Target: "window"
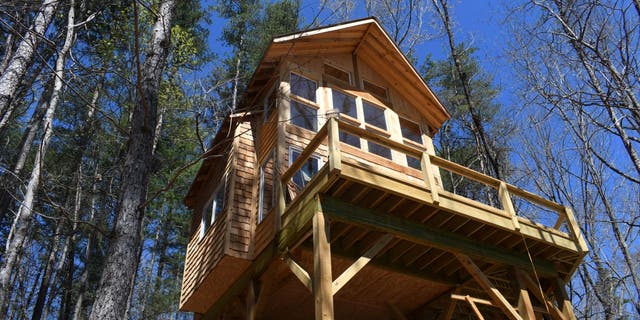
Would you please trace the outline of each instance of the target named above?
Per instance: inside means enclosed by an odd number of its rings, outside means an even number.
[[[407,155],[407,163],[408,167],[419,170],[421,170],[421,163],[420,159],[413,157]]]
[[[292,180],[298,190],[302,190],[318,171],[321,165],[319,156],[312,155],[293,176]],[[296,149],[290,148],[290,157],[289,165],[291,165],[300,155],[302,152]]]
[[[339,131],[339,140],[344,143],[348,144],[357,148],[360,148],[361,146],[360,142],[360,138],[351,134],[347,133],[343,131]]]
[[[312,131],[317,131],[318,124],[317,123],[317,113],[318,113],[317,109],[311,106],[292,100],[290,102],[290,122],[295,125]]]
[[[365,123],[384,130],[385,130],[386,132],[387,128],[384,109],[383,109],[368,102],[363,100],[363,107],[364,117]]]
[[[342,81],[348,84],[351,84],[351,74],[338,68],[325,64],[324,66],[324,70],[325,74],[330,76],[335,79]]]
[[[418,124],[412,121],[404,119],[405,118],[400,118],[401,133],[403,138],[422,145],[423,144],[422,139],[421,132],[420,128]]]
[[[384,100],[388,100],[388,96],[387,89],[383,87],[374,84],[366,80],[363,80],[363,88],[367,91],[376,96]]]
[[[225,203],[226,175],[225,175],[218,186],[214,193],[212,198],[204,208],[202,214],[200,238],[202,238],[211,225],[215,222],[216,218],[222,213],[225,207]]]
[[[275,202],[274,173],[274,152],[272,151],[261,166],[259,179],[260,179],[259,199],[258,218],[258,223],[262,222],[266,215],[270,212],[273,207]]]
[[[290,88],[291,94],[301,97],[313,102],[316,102],[316,92],[317,86],[316,82],[291,72],[290,77]]]
[[[265,100],[264,105],[264,121],[268,121],[271,116],[277,109],[277,86],[278,82],[276,80],[276,85],[272,88],[270,93]]]
[[[371,153],[390,159],[392,159],[391,152],[390,148],[385,147],[373,142],[369,141],[368,142],[368,151]]]
[[[340,111],[340,113],[351,117],[357,120],[356,98],[350,95],[348,95],[340,91],[336,90],[332,90],[332,96],[333,108]]]

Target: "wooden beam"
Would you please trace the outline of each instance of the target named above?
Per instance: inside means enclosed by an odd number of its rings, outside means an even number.
[[[315,305],[315,320],[334,320],[332,279],[331,262],[331,255],[329,237],[329,224],[323,212],[318,210],[313,217],[313,238],[314,248],[313,253],[314,259],[313,290]]]
[[[373,210],[364,208],[330,197],[320,197],[322,210],[336,220],[381,231],[411,242],[434,247],[445,251],[462,253],[492,262],[516,266],[527,270],[531,270],[531,262],[526,255],[487,244],[481,243],[456,234],[436,229],[395,216],[387,214],[380,214]],[[537,272],[541,274],[558,275],[553,266],[549,261],[537,260],[534,264]]]
[[[423,173],[423,176],[427,186],[430,190],[432,197],[432,201],[434,205],[438,205],[440,201],[438,193],[438,188],[435,181],[435,177],[433,171],[433,167],[430,160],[430,155],[425,150],[421,157],[421,169]]]
[[[520,271],[516,270],[514,272],[516,276],[516,280],[518,284],[519,292],[518,303],[517,308],[519,313],[524,320],[536,320],[535,315],[535,311],[534,313],[533,307],[525,281],[524,281]]]
[[[302,283],[310,292],[313,292],[312,285],[312,281],[310,277],[308,272],[301,266],[297,263],[288,255],[285,259],[286,264],[287,264],[292,272]]]
[[[387,304],[391,310],[395,319],[398,320],[408,320],[407,318],[398,307],[394,304],[390,302],[387,302]]]
[[[392,236],[387,234],[383,236],[370,248],[359,258],[340,275],[337,279],[333,281],[332,286],[333,289],[332,294],[334,295],[350,280],[371,261],[374,256],[380,252],[393,238]]]
[[[510,320],[523,320],[522,318],[494,285],[490,281],[482,271],[468,256],[457,253],[456,256],[462,265],[470,274],[485,292],[489,295],[491,299],[504,313]]]
[[[328,145],[329,169],[330,173],[335,174],[340,172],[341,168],[341,156],[339,136],[339,124],[337,118],[337,114],[333,114],[328,119],[327,127]]]
[[[533,280],[528,274],[516,269],[515,271],[517,279],[521,284],[521,288],[527,288],[534,296],[539,302],[544,304],[546,300],[544,293],[538,282]]]
[[[565,205],[564,211],[567,223],[567,226],[571,233],[574,239],[578,244],[578,246],[581,252],[586,254],[589,250],[578,224],[577,223],[573,212],[571,208]]]
[[[250,280],[246,291],[247,291],[245,299],[246,309],[246,320],[256,320],[256,309],[258,293],[259,289],[255,279]]]
[[[478,319],[480,320],[484,320],[484,318],[480,312],[476,305],[469,295],[467,295],[466,294],[465,299],[469,304],[472,310],[475,314]]]
[[[569,298],[566,291],[564,282],[559,278],[555,279],[554,293],[557,302],[565,319],[570,320],[577,320],[573,310],[573,307]]]
[[[499,196],[501,203],[503,209],[507,215],[511,217],[515,230],[520,231],[520,225],[510,196],[507,188],[507,184],[504,182],[500,182],[499,190]]]
[[[449,304],[446,310],[439,318],[439,320],[450,320],[452,317],[455,310],[456,304],[456,300],[451,299]]]

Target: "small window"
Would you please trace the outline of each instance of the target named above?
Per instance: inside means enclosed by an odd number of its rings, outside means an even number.
[[[220,183],[214,193],[212,198],[204,208],[202,214],[200,238],[202,238],[211,225],[215,222],[216,218],[222,213],[225,207],[226,183],[226,175]]]
[[[271,210],[274,206],[275,201],[274,174],[274,160],[273,151],[272,151],[261,166],[259,180],[260,184],[259,195],[258,223],[262,222],[265,217]]]
[[[344,143],[348,144],[357,148],[360,148],[361,146],[359,137],[353,135],[342,131],[340,131],[339,134],[339,140]]]
[[[271,92],[265,100],[264,109],[264,121],[268,121],[271,116],[277,109],[277,87],[275,84],[274,87]]]
[[[317,109],[311,106],[292,100],[290,103],[290,122],[295,125],[312,131],[317,131],[318,124],[317,123]]]
[[[357,120],[356,98],[350,95],[348,95],[338,90],[332,90],[333,109],[339,110],[343,114],[347,115]]]
[[[366,80],[363,80],[363,88],[367,91],[376,96],[383,99],[384,100],[388,100],[388,96],[387,89],[383,87],[374,84]]]
[[[421,163],[420,159],[413,157],[407,155],[407,163],[408,167],[419,170],[421,170]]]
[[[324,73],[336,79],[344,82],[348,84],[351,84],[351,77],[350,73],[337,68],[330,65],[325,64],[324,67]]]
[[[363,107],[364,117],[365,123],[376,127],[382,129],[386,131],[387,128],[384,109],[374,105],[366,101],[363,101]]]
[[[319,156],[312,155],[293,176],[292,180],[298,190],[302,190],[319,170],[321,164]],[[289,166],[301,155],[301,151],[291,148],[290,149],[290,157]]]
[[[421,145],[423,144],[422,139],[421,132],[420,128],[418,124],[412,121],[401,118],[400,119],[401,133],[403,138],[412,141]]]
[[[304,98],[310,101],[316,102],[316,92],[317,86],[316,82],[291,72],[290,81],[291,94]]]
[[[392,158],[391,154],[391,150],[389,148],[385,147],[373,142],[369,141],[368,144],[368,150],[369,152],[380,156],[385,158],[390,159]]]

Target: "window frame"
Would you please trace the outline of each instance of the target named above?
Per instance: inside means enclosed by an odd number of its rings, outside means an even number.
[[[200,239],[204,238],[204,237],[213,224],[215,224],[217,216],[222,214],[226,208],[228,195],[227,190],[227,180],[228,174],[225,173],[220,181],[223,183],[219,183],[214,190],[202,210],[201,219],[200,236],[199,234]],[[222,206],[217,214],[218,205],[217,201],[219,192],[222,192]]]
[[[318,103],[319,98],[320,82],[302,74],[298,72],[289,71],[289,92],[288,96],[289,100],[289,118],[288,120],[289,124],[294,125],[297,127],[313,132],[317,132],[320,126],[320,107]],[[293,105],[294,103],[313,110],[315,113],[315,120],[312,125],[314,128],[310,129],[299,125],[294,122],[294,118],[292,115]],[[306,97],[297,95],[293,91],[292,79],[292,75],[305,79],[314,83],[315,84],[314,99],[310,100]]]
[[[312,159],[317,160],[317,170],[313,174],[308,181],[301,186],[296,185],[302,190],[306,187],[307,183],[311,181],[315,175],[319,172],[324,164],[322,156],[314,152],[307,160],[308,161]],[[288,152],[288,166],[291,166],[295,160],[292,153],[297,152],[299,157],[303,153],[303,149],[297,146],[289,145]],[[300,170],[302,170],[302,166],[299,170],[294,173],[291,177],[291,181],[295,184],[294,180]]]
[[[271,150],[265,158],[259,168],[259,188],[257,222],[259,224],[263,221],[266,216],[272,211],[275,206],[275,196],[276,180],[277,178],[275,174],[276,169],[275,162],[275,150]],[[270,160],[273,161],[272,166],[272,183],[273,183],[271,191],[271,207],[265,212],[264,206],[265,186],[265,171],[264,169]]]

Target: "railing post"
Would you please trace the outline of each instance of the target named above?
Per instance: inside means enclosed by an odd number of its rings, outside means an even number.
[[[575,219],[575,217],[571,208],[566,205],[564,208],[567,226],[572,235],[574,239],[577,243],[579,248],[582,252],[588,252],[588,247],[582,235],[582,233]]]
[[[339,130],[338,114],[334,113],[329,115],[327,127],[328,126],[327,138],[328,140],[328,150],[329,172],[341,171],[341,155],[340,151]]]
[[[499,196],[503,210],[511,217],[515,230],[519,231],[520,227],[518,219],[508,190],[506,182],[501,181],[499,187]]]
[[[423,151],[421,159],[421,168],[425,182],[427,186],[430,190],[432,198],[433,205],[438,205],[440,201],[439,202],[439,197],[434,175],[432,171],[432,167],[430,159],[430,155],[427,151]]]

